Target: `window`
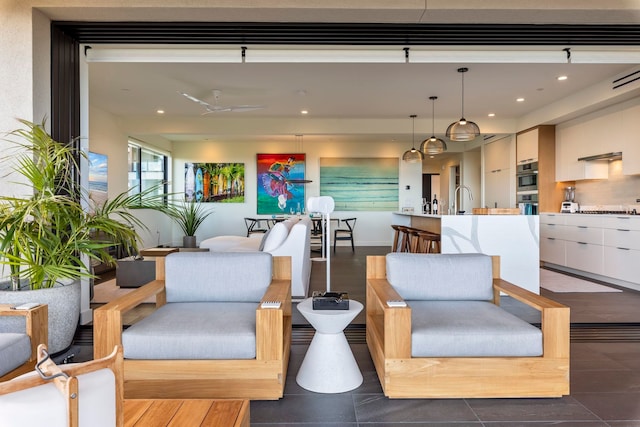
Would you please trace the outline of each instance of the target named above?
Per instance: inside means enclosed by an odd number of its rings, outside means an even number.
[[[130,142],[128,146],[128,187],[133,194],[138,194],[151,188],[157,187],[155,194],[162,194],[167,192],[168,172],[168,156],[164,154]]]

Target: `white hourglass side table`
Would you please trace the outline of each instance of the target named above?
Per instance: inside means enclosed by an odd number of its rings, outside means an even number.
[[[307,390],[319,393],[340,393],[350,391],[362,385],[363,378],[343,331],[364,307],[359,301],[349,300],[349,310],[312,310],[312,298],[308,298],[298,304],[297,307],[301,314],[309,321],[316,331],[297,375],[296,382],[302,387]]]

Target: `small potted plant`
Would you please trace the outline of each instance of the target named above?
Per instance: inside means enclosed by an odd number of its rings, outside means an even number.
[[[161,198],[152,195],[154,190],[134,195],[123,193],[99,206],[93,206],[86,191],[73,178],[79,169],[79,159],[83,154],[71,145],[55,141],[47,132],[44,125],[20,120],[24,128],[11,132],[5,139],[16,147],[2,159],[21,180],[15,183],[17,188],[25,188],[22,195],[0,195],[0,303],[18,304],[28,302],[48,304],[49,317],[49,348],[52,353],[62,351],[71,345],[80,314],[80,279],[94,277],[90,268],[91,260],[112,263],[116,262],[106,249],[114,245],[137,248],[138,235],[133,226],[145,227],[130,210],[145,207],[159,208]]]
[[[167,205],[164,211],[170,218],[176,222],[184,234],[183,239],[183,247],[188,248],[193,248],[197,247],[195,234],[197,230],[207,217],[214,213],[212,210],[207,211],[200,202],[192,201],[183,201]]]

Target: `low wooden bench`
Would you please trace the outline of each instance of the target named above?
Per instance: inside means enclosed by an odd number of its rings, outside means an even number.
[[[187,400],[173,399],[127,399],[124,403],[124,426],[151,427],[174,426],[187,426],[246,427],[250,425],[250,406],[248,400],[222,400],[200,399]]]

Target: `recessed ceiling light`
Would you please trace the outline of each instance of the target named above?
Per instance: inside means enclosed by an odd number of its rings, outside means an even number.
[[[525,98],[519,97],[521,98],[517,98],[516,101],[519,102],[524,102],[525,100]]]
[[[488,117],[495,117],[495,113],[490,113],[489,112]]]
[[[560,76],[558,76],[557,79],[559,81],[563,81],[568,79],[568,76],[564,75]]]
[[[301,110],[300,113],[304,115],[308,114],[308,110]]]
[[[166,111],[162,109],[158,109],[156,112],[158,113],[156,114],[164,114],[165,112]]]

